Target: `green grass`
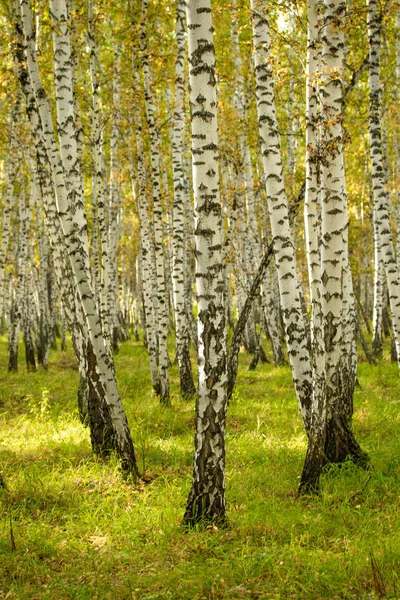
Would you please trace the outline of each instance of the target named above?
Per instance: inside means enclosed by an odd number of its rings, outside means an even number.
[[[359,367],[360,387],[356,390],[354,428],[362,447],[369,453],[375,469],[369,474],[350,465],[330,471],[323,477],[321,496],[296,500],[296,491],[302,467],[306,445],[288,368],[260,364],[256,371],[248,372],[249,357],[242,355],[237,385],[229,410],[227,429],[227,486],[229,528],[185,531],[180,527],[190,483],[193,439],[193,404],[179,400],[177,367],[172,367],[172,407],[160,407],[151,390],[146,352],[140,343],[127,342],[116,358],[119,386],[127,412],[141,468],[145,468],[149,483],[124,483],[114,460],[103,463],[92,457],[88,432],[79,422],[76,404],[78,376],[72,355],[52,351],[49,372],[26,373],[22,360],[19,374],[6,374],[7,352],[5,339],[0,342],[0,464],[9,489],[0,491],[0,599],[92,599],[234,599],[245,598],[364,599],[379,598],[385,585],[386,598],[400,597],[400,481],[400,381],[397,366],[382,362],[374,368],[362,362]],[[12,552],[10,521],[16,548]]]

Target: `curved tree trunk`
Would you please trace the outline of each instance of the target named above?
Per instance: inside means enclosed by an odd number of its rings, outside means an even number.
[[[71,269],[64,251],[64,244],[54,201],[54,195],[46,152],[42,138],[40,120],[30,81],[29,75],[26,69],[24,53],[21,37],[21,30],[17,18],[16,41],[14,49],[14,57],[17,73],[25,99],[28,118],[31,124],[36,153],[37,167],[36,174],[45,213],[47,227],[52,247],[52,269],[47,282],[47,290],[50,307],[50,317],[51,333],[55,341],[54,325],[55,319],[56,281],[62,298],[62,313],[70,331],[80,374],[80,382],[78,392],[78,405],[80,417],[83,423],[90,423],[88,413],[88,405],[90,390],[94,391],[94,386],[89,384],[90,375],[88,371],[87,354],[85,347],[88,343],[88,331],[85,325],[81,304],[76,292]],[[103,424],[103,434],[97,424],[96,432],[91,430],[92,449],[96,453],[102,455],[102,450],[106,436],[105,432],[109,432],[109,418],[105,418]],[[102,420],[102,415],[106,415],[108,410],[104,397],[104,389],[99,390],[103,395],[97,395],[97,405],[92,398],[92,413],[97,409],[96,424]]]
[[[57,91],[57,115],[59,139],[59,147],[57,146],[50,109],[40,77],[34,44],[31,9],[29,0],[21,0],[21,10],[26,49],[28,68],[40,116],[47,156],[51,167],[56,192],[57,210],[76,286],[79,292],[80,302],[85,318],[85,325],[96,357],[97,369],[105,394],[105,399],[109,408],[115,437],[115,445],[123,470],[137,476],[139,475],[132,441],[126,417],[117,388],[113,361],[105,343],[91,285],[86,216],[84,210],[83,191],[77,147],[72,82],[72,67],[67,8],[63,0],[51,0],[51,13],[54,21],[53,36],[55,51],[55,80]]]
[[[275,106],[273,76],[270,57],[270,36],[266,5],[264,0],[251,0],[253,29],[257,107],[263,164],[268,200],[268,206],[271,224],[282,311],[290,363],[300,409],[306,431],[309,431],[312,396],[312,375],[308,344],[307,325],[304,320],[301,302],[301,293],[296,264],[296,256],[289,221],[289,209],[284,186],[280,144]]]

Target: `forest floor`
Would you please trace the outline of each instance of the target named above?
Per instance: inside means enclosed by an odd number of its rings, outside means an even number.
[[[8,488],[0,491],[0,599],[102,600],[163,599],[181,600],[261,598],[298,599],[347,599],[400,598],[400,379],[397,366],[385,360],[376,366],[360,363],[358,372],[359,384],[355,396],[354,430],[361,447],[369,453],[374,469],[368,473],[349,464],[340,469],[332,468],[324,476],[319,497],[295,498],[306,450],[306,438],[301,423],[288,367],[260,364],[256,371],[247,371],[250,358],[243,354],[236,389],[227,416],[227,485],[228,529],[184,530],[181,525],[192,469],[194,403],[179,400],[177,366],[172,367],[172,406],[161,408],[151,390],[146,353],[141,343],[125,342],[116,358],[119,387],[126,409],[145,482],[123,482],[114,459],[104,464],[92,456],[88,430],[80,424],[76,404],[78,374],[72,354],[52,350],[49,371],[27,374],[22,359],[19,374],[7,374],[7,346],[4,337],[0,342],[0,468]]]

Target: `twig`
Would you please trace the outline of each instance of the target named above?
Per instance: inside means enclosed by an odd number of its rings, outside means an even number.
[[[386,596],[386,589],[382,573],[376,560],[373,554],[372,549],[370,552],[370,560],[373,577],[373,581],[375,590],[379,599]]]
[[[10,525],[10,537],[11,551],[14,552],[16,551],[16,547],[13,529],[12,520],[11,514],[9,515]]]
[[[351,501],[360,496],[361,496],[370,480],[371,480],[371,473],[367,478],[361,490],[356,491],[351,497],[350,495],[349,501]]]

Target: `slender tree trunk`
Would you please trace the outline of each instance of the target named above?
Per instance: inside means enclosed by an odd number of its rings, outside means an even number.
[[[173,229],[173,261],[172,276],[175,320],[176,350],[180,375],[180,387],[181,395],[185,398],[191,398],[196,392],[193,380],[189,349],[189,335],[186,312],[185,283],[184,267],[185,263],[185,196],[183,162],[183,141],[182,137],[184,104],[184,96],[185,29],[185,3],[181,0],[177,4],[176,31],[177,47],[175,91],[174,124],[172,146],[174,182]]]
[[[5,271],[9,241],[11,230],[11,217],[13,206],[14,195],[13,190],[13,173],[14,169],[13,165],[15,157],[15,145],[16,141],[11,128],[8,157],[6,164],[6,188],[5,193],[3,196],[3,215],[1,231],[0,256],[0,319],[2,319],[4,313],[6,288],[5,283]]]
[[[101,88],[97,74],[98,54],[94,28],[93,0],[88,0],[88,37],[90,53],[89,62],[89,67],[92,92],[92,151],[93,168],[92,181],[92,245],[93,267],[93,291],[99,311],[103,332],[108,344],[110,343],[110,331],[109,314],[105,288],[107,284],[108,268],[108,246],[106,232],[106,192],[105,181],[103,125],[101,121],[102,113],[100,106],[100,96]]]
[[[224,522],[226,518],[225,495],[225,434],[226,412],[226,325],[223,298],[222,233],[222,215],[220,199],[218,156],[218,136],[216,111],[215,60],[210,0],[188,0],[187,7],[189,58],[189,75],[192,134],[193,187],[195,203],[196,284],[198,306],[198,365],[199,369],[193,477],[184,517],[186,524],[192,524],[201,521]]]
[[[370,153],[372,169],[372,178],[374,202],[374,214],[376,218],[376,226],[389,294],[389,299],[392,318],[393,330],[397,354],[400,361],[400,283],[398,266],[395,256],[389,206],[390,202],[383,161],[381,119],[381,94],[380,71],[380,21],[377,9],[376,0],[368,0],[368,31],[370,48],[369,59],[370,91],[369,123],[370,141]]]
[[[238,367],[238,358],[242,333],[255,298],[259,293],[260,286],[262,281],[265,276],[265,272],[272,259],[273,253],[273,244],[271,243],[265,253],[259,264],[258,270],[253,280],[250,290],[238,319],[232,338],[229,353],[229,357],[227,371],[228,378],[227,389],[227,399],[230,400],[234,389]]]
[[[114,352],[118,352],[118,339],[121,329],[118,318],[121,311],[118,278],[118,245],[120,230],[120,225],[122,212],[120,194],[120,175],[121,171],[119,158],[120,124],[119,120],[120,102],[120,82],[121,50],[117,43],[114,48],[113,102],[113,106],[110,142],[110,167],[109,190],[109,214],[108,237],[108,258],[109,262],[108,271],[107,303],[109,315],[112,344]]]
[[[126,417],[117,388],[113,361],[105,343],[98,313],[94,300],[90,277],[86,216],[84,210],[82,183],[77,149],[72,82],[72,68],[68,18],[66,6],[63,0],[51,1],[51,13],[54,20],[53,37],[55,52],[55,79],[57,95],[57,113],[59,140],[59,149],[57,146],[51,114],[46,95],[41,80],[36,58],[32,25],[31,7],[29,0],[21,0],[21,10],[26,49],[28,68],[41,120],[44,141],[52,172],[56,193],[57,209],[76,286],[79,292],[80,302],[85,318],[85,323],[96,360],[96,366],[105,394],[105,399],[109,408],[115,437],[115,445],[124,471],[139,475],[132,441]]]
[[[144,328],[146,345],[149,357],[151,378],[153,389],[159,397],[161,393],[161,385],[158,364],[158,345],[157,326],[156,303],[155,276],[153,272],[154,264],[153,232],[150,224],[149,211],[146,194],[146,172],[144,160],[143,135],[141,121],[139,115],[135,115],[136,135],[136,157],[138,176],[138,196],[137,200],[140,225],[141,249],[139,258],[143,292],[143,316],[142,320]]]
[[[345,3],[341,0],[327,0],[325,6],[322,43],[321,64],[322,75],[320,96],[322,100],[321,112],[323,119],[321,169],[322,198],[321,207],[321,274],[318,278],[316,265],[314,276],[318,282],[313,309],[321,313],[321,321],[314,319],[313,336],[314,370],[318,378],[314,391],[308,447],[299,489],[300,493],[317,489],[323,468],[328,463],[340,463],[350,459],[364,467],[369,460],[356,441],[350,427],[354,373],[353,357],[346,332],[347,322],[352,316],[352,290],[349,271],[347,230],[348,226],[348,214],[343,153],[342,104],[342,79],[344,52],[344,29]],[[309,214],[317,209],[310,206]],[[320,290],[320,301],[317,296]]]
[[[21,294],[21,320],[23,338],[25,349],[25,356],[27,372],[36,372],[36,364],[33,339],[31,325],[30,280],[30,272],[32,267],[28,247],[30,244],[30,229],[32,212],[32,208],[30,200],[31,196],[30,190],[27,189],[27,185],[23,185],[18,199],[19,209],[19,223],[20,227],[19,246],[18,275],[18,288]]]
[[[301,293],[296,264],[296,256],[290,228],[288,204],[283,181],[283,172],[275,106],[273,76],[270,57],[270,36],[266,5],[263,0],[251,0],[253,29],[257,108],[262,155],[268,200],[268,206],[271,224],[281,303],[290,363],[301,413],[306,430],[309,431],[312,396],[312,374],[308,346],[307,325],[304,320],[301,302]]]
[[[397,186],[396,210],[395,214],[397,234],[396,237],[396,258],[399,265],[400,259],[400,182],[399,184],[400,176],[400,128],[398,125],[396,140],[395,139],[396,148],[397,166],[396,164]],[[396,18],[397,31],[396,34],[396,79],[397,101],[399,104],[400,98],[400,26],[400,10],[398,8]]]
[[[142,57],[142,66],[144,77],[144,88],[147,122],[150,135],[151,157],[151,179],[153,198],[154,244],[157,296],[158,357],[159,377],[160,386],[159,395],[161,403],[169,404],[170,400],[169,378],[168,371],[170,361],[167,348],[167,341],[169,325],[168,303],[165,280],[165,260],[163,246],[163,224],[162,220],[163,210],[161,196],[159,134],[156,126],[152,93],[152,85],[148,60],[147,50],[146,25],[148,0],[142,0],[143,13],[140,37]]]
[[[11,372],[18,372],[18,345],[21,321],[21,313],[19,305],[20,301],[19,295],[18,295],[16,290],[12,290],[11,292],[9,316],[7,329],[8,331],[8,348],[9,352],[8,371]]]

